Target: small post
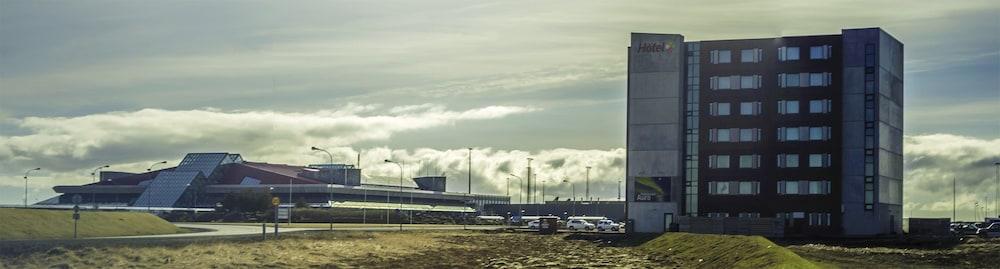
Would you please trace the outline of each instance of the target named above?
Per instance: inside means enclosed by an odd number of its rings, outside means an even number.
[[[330,219],[329,229],[330,231],[334,231],[333,230],[334,216],[333,218],[332,215]]]
[[[266,222],[262,222],[261,224],[262,228],[262,240],[266,240]]]

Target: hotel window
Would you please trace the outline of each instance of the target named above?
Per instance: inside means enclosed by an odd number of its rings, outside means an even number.
[[[730,103],[711,103],[709,104],[710,108],[709,114],[713,116],[726,116],[730,115],[731,111],[731,108]]]
[[[710,77],[710,89],[715,90],[724,90],[747,89],[759,89],[762,85],[762,76],[758,75],[748,75],[746,76],[734,75],[732,76],[716,76]]]
[[[778,53],[779,61],[786,61],[799,60],[800,58],[800,54],[799,47],[781,47],[779,48],[778,49]]]
[[[828,45],[823,45],[825,46],[814,46],[810,47],[810,59],[827,59],[831,58],[832,54],[832,46]]]
[[[716,195],[756,195],[760,193],[759,188],[759,182],[755,181],[708,181],[709,189],[708,187],[709,194]]]
[[[727,213],[707,213],[707,217],[712,218],[726,218],[730,215]]]
[[[710,51],[710,58],[711,56],[710,62],[714,64],[725,63],[730,63],[731,61],[731,51],[729,50],[714,50]]]
[[[778,113],[781,114],[798,114],[799,112],[799,102],[796,100],[779,100],[778,103]]]
[[[830,154],[809,154],[809,167],[828,167],[831,165]]]
[[[760,213],[756,213],[744,212],[742,213],[738,213],[738,217],[741,218],[760,218]]]
[[[753,128],[749,129],[739,129],[739,142],[755,142],[760,141],[761,131],[761,129],[757,128]]]
[[[828,99],[824,99],[820,100],[809,100],[809,113],[827,113],[832,112],[832,101]]]
[[[824,140],[828,140],[830,137],[830,127],[809,127],[809,140],[816,141]]]
[[[716,132],[717,132],[717,136],[716,141],[719,142],[731,142],[731,134],[730,129],[717,129]]]
[[[762,51],[764,50],[757,48],[753,49],[745,49],[741,50],[741,56],[740,61],[743,63],[756,63],[761,61],[762,59]]]
[[[824,72],[822,73],[802,73],[778,74],[779,85],[781,88],[802,87],[827,86],[831,85],[832,81],[832,74],[828,72]]]
[[[797,168],[799,165],[799,154],[777,154],[777,167],[782,168]]]
[[[830,218],[831,214],[829,213],[809,213],[809,226],[830,226]]]
[[[760,159],[760,155],[740,155],[739,158],[739,168],[749,168],[754,169],[759,168]]]
[[[795,127],[779,127],[779,134],[784,134],[784,136],[783,137],[779,137],[779,141],[799,141],[800,139],[801,132],[801,128]]]
[[[710,155],[709,158],[709,168],[728,168],[730,167],[730,163],[729,156],[727,155]]]
[[[741,102],[740,105],[740,115],[757,115],[761,114],[761,103],[759,102]]]
[[[778,181],[778,194],[785,195],[824,195],[832,193],[831,188],[831,182],[822,180],[812,181],[800,180],[794,181]]]

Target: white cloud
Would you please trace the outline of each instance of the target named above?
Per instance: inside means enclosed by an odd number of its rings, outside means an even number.
[[[339,109],[300,113],[269,111],[224,111],[212,109],[181,110],[144,109],[139,111],[102,113],[75,117],[31,117],[13,120],[15,126],[27,133],[20,135],[0,136],[0,165],[16,168],[42,166],[49,170],[68,171],[98,165],[105,162],[119,163],[164,158],[176,158],[179,153],[191,151],[229,151],[246,153],[250,156],[262,156],[286,154],[311,145],[336,146],[350,145],[358,142],[386,140],[401,132],[439,127],[467,121],[496,119],[537,110],[529,107],[491,106],[459,111],[449,110],[439,105],[425,105],[400,109],[388,108],[394,113],[376,114],[377,106],[350,105]]]
[[[973,219],[974,203],[986,204],[987,199],[995,199],[996,182],[993,163],[1000,160],[1000,138],[982,139],[948,134],[911,135],[904,138],[904,164],[905,168],[904,199],[906,210],[913,210],[906,216],[923,217],[950,217],[952,212],[953,180],[957,188],[957,215],[959,219]],[[995,211],[995,203],[990,202],[991,213]]]

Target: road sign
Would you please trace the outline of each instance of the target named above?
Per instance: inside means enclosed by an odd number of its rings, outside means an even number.
[[[273,206],[277,206],[280,205],[280,198],[276,197],[273,197],[271,201],[271,202]]]
[[[282,208],[278,208],[278,219],[288,219],[289,217],[289,212],[291,208],[284,207]]]
[[[72,202],[75,204],[80,204],[82,201],[82,196],[78,194],[76,194],[72,196]]]

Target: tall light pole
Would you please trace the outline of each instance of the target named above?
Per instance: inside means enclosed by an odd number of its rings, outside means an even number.
[[[147,172],[150,172],[154,166],[155,167],[157,165],[161,164],[165,164],[168,162],[166,161],[159,161],[161,162],[157,162],[152,164],[147,168]]]
[[[399,185],[399,207],[398,211],[400,214],[402,209],[403,203],[403,199],[402,195],[403,189],[403,169],[401,164],[397,162],[395,162],[391,160],[386,159],[385,162],[387,163],[391,163],[395,164],[399,167],[400,175],[399,180],[400,178]],[[402,231],[403,229],[403,224],[401,219],[400,218],[399,225],[399,230]]]
[[[534,159],[529,157],[528,159],[527,157],[527,170],[526,174],[527,180],[527,185],[526,192],[528,195],[526,202],[530,204],[532,201],[533,194],[531,186],[532,186],[532,180],[531,163]]]
[[[471,194],[471,188],[472,180],[471,173],[472,167],[471,169],[472,161],[472,147],[468,148],[468,193]]]
[[[107,165],[103,165],[94,169],[91,174],[93,182],[97,184],[97,179],[98,171],[99,171],[104,168],[108,168],[111,166]],[[93,190],[91,190],[92,194],[92,198],[93,208],[97,210],[98,206],[96,200],[96,192]]]
[[[521,189],[521,194],[519,194],[519,203],[523,203],[524,197],[523,189],[524,185],[524,180],[523,178],[512,173],[509,175],[519,179],[519,189]]]
[[[995,208],[997,212],[998,218],[1000,218],[1000,161],[998,161],[994,163],[994,164],[996,172],[996,185]]]
[[[585,197],[589,202],[591,199],[589,192],[589,177],[590,171],[592,167],[588,166],[586,168],[587,173],[586,171],[585,191]]]
[[[621,196],[621,186],[622,180],[620,179],[619,178],[617,186],[618,194],[618,200],[620,201],[622,197]]]
[[[333,155],[328,151],[324,149],[313,146],[311,149],[313,151],[319,151],[323,152],[327,154],[329,158],[329,164],[333,164]]]
[[[509,184],[510,180],[510,177],[506,177],[506,196],[508,196],[508,201],[510,197],[510,188]]]
[[[329,162],[332,170],[333,159],[333,155],[328,151],[324,149],[318,147],[312,146],[311,149],[313,151],[319,151],[323,152],[327,154],[329,158]],[[333,175],[331,170],[331,177],[330,182],[327,187],[328,187],[328,193],[329,199],[328,203],[331,203],[333,199],[333,192],[332,188],[333,180]],[[348,184],[347,177],[347,171],[346,166],[342,168],[343,174],[343,180],[344,180],[343,184],[346,185]],[[331,206],[332,208],[332,203]]]
[[[549,179],[543,179],[542,186],[542,199],[541,204],[544,204],[546,200],[545,194],[546,184],[548,180]]]
[[[575,185],[571,183],[568,179],[564,179],[563,182],[568,184],[571,186],[573,195],[572,198],[572,206],[573,216],[576,216],[575,206],[576,204],[575,189]]]
[[[24,175],[25,184],[24,199],[24,208],[27,208],[27,204],[28,184],[28,177],[29,173],[33,171],[37,171],[41,169],[40,166],[39,168],[35,168],[27,170]]]

